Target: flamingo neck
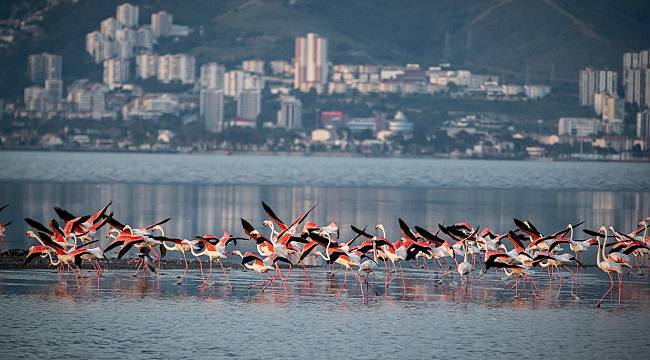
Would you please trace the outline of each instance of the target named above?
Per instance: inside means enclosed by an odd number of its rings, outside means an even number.
[[[204,250],[202,252],[198,253],[195,252],[193,244],[190,243],[190,250],[193,256],[194,255],[196,257],[202,256],[205,252],[206,251],[204,247]]]
[[[274,238],[275,232],[276,234],[275,228],[273,223],[269,223],[270,235],[269,239],[273,242],[275,243]]]
[[[57,266],[62,262],[58,259],[55,261],[54,261],[50,252],[48,251],[47,253],[50,260],[51,265],[53,266]]]
[[[330,260],[329,251],[329,250],[331,243],[331,236],[328,235],[328,244],[325,252],[327,257],[323,256],[323,254],[321,254],[322,257],[328,261]]]
[[[71,233],[70,236],[72,236],[74,239],[74,244],[73,246],[76,250],[77,246],[77,240],[78,242],[77,236],[73,233]]]
[[[466,242],[463,242],[464,256],[464,262],[468,262],[467,246]]]
[[[607,228],[604,228],[605,232],[605,235],[602,247],[602,254],[603,260],[606,259],[606,255],[605,248],[607,243],[608,237],[608,232]]]
[[[377,258],[377,252],[376,243],[377,242],[373,241],[373,257],[376,264]]]

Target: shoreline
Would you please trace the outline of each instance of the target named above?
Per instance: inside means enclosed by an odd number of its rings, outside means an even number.
[[[459,160],[511,161],[538,162],[563,162],[576,163],[585,162],[608,163],[648,163],[650,159],[646,158],[630,159],[622,159],[570,158],[548,157],[538,158],[516,157],[459,157],[448,154],[418,155],[406,154],[384,155],[367,154],[348,152],[310,152],[274,151],[231,151],[225,150],[203,151],[157,151],[135,150],[105,149],[35,148],[1,148],[0,152],[41,152],[82,153],[145,154],[188,155],[244,156],[254,156],[273,157],[277,156],[296,157],[365,158],[390,159]]]
[[[0,270],[33,270],[35,269],[56,271],[56,268],[51,266],[49,260],[43,259],[36,259],[24,266],[22,264],[26,255],[8,255],[2,254],[0,257]],[[101,266],[105,269],[110,270],[135,270],[136,265],[129,263],[138,258],[129,257],[131,258],[113,259],[108,259],[108,268],[105,261],[100,261]],[[163,259],[161,262],[161,270],[184,270],[185,267],[183,259]],[[234,262],[224,258],[223,265],[230,270],[239,268],[240,269],[245,268],[238,261]],[[200,269],[200,268],[194,257],[188,257],[188,264],[189,270]],[[81,268],[83,270],[95,271],[88,262],[84,262]],[[319,265],[306,265],[307,268],[321,267]],[[280,268],[289,268],[283,264],[280,264]],[[203,261],[205,267],[208,261]]]
[[[49,270],[56,271],[56,268],[50,265],[49,260],[41,259],[37,259],[24,266],[22,264],[25,258],[25,255],[8,255],[2,254],[0,257],[0,270]],[[132,257],[131,258],[113,259],[109,259],[109,265],[107,268],[104,260],[99,262],[105,270],[135,270],[136,265],[130,262],[138,258]],[[183,259],[163,259],[161,262],[161,270],[185,270]],[[224,259],[223,264],[229,271],[235,269],[243,269],[249,271],[238,261],[234,262],[229,259]],[[188,266],[189,270],[199,270],[200,268],[195,258],[188,257]],[[88,262],[84,262],[81,268],[82,270],[95,271]],[[305,265],[307,269],[321,268],[325,267],[322,265]],[[302,270],[300,265],[294,264],[294,270]],[[288,266],[284,264],[279,264],[281,269],[288,269]],[[594,265],[586,265],[583,267],[588,269],[594,267]],[[208,262],[203,261],[204,268]]]

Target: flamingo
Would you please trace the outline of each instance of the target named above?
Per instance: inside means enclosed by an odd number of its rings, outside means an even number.
[[[464,255],[463,262],[457,264],[457,270],[462,279],[464,279],[466,284],[467,282],[467,278],[468,274],[472,271],[472,264],[469,263],[468,258],[467,243],[463,242],[464,251]]]
[[[360,263],[357,259],[353,259],[354,256],[337,246],[332,246],[331,233],[326,232],[321,235],[313,232],[309,235],[320,239],[325,238],[327,241],[327,245],[325,249],[325,254],[318,250],[314,254],[315,256],[319,256],[325,260],[328,264],[332,264],[336,263],[340,265],[344,268],[344,280],[340,289],[337,293],[336,299],[338,300],[346,284],[348,271],[352,273],[355,278],[359,283],[361,288],[362,298],[365,301],[365,295],[363,289],[363,282],[353,269],[352,266],[360,267]]]
[[[218,239],[215,235],[207,234],[200,236],[196,236],[196,240],[203,245],[203,249],[198,252],[195,252],[194,247],[190,247],[191,253],[194,255],[201,266],[201,273],[203,281],[199,287],[204,287],[208,285],[208,281],[212,278],[212,263],[214,259],[220,266],[223,272],[224,278],[228,287],[232,288],[231,284],[226,271],[220,259],[227,259],[226,250],[226,246],[232,241],[236,241],[236,238],[231,237],[230,233],[224,230],[222,237]],[[209,274],[207,279],[204,275],[200,257],[205,255],[209,261]]]
[[[59,276],[61,277],[64,270],[67,270],[66,282],[60,280],[60,284],[66,284],[71,271],[73,273],[78,287],[80,288],[79,281],[77,275],[78,271],[80,274],[79,267],[81,264],[83,255],[91,254],[84,248],[80,248],[72,247],[71,249],[67,249],[55,242],[53,240],[49,235],[43,232],[39,232],[38,235],[40,241],[42,245],[50,248],[56,252],[57,259],[52,261],[51,254],[49,254],[52,266],[58,267]],[[42,248],[39,250],[42,255]]]
[[[155,236],[154,239],[162,242],[161,256],[164,256],[163,249],[166,251],[178,251],[182,254],[184,262],[185,268],[183,274],[179,277],[178,284],[181,284],[185,277],[189,269],[186,253],[191,252],[192,248],[192,242],[187,239],[182,239],[170,238],[163,236]],[[172,246],[167,246],[168,241],[174,245]]]
[[[49,257],[50,264],[54,264],[54,259],[53,261],[52,254],[53,250],[49,247],[44,245],[36,245],[30,247],[27,252],[26,257],[22,265],[24,266],[32,261],[37,258],[45,258]]]
[[[607,257],[605,251],[605,246],[607,242],[608,233],[606,226],[601,226],[597,234],[593,232],[585,229],[584,232],[597,238],[598,245],[597,260],[597,266],[604,272],[608,274],[610,281],[610,286],[606,292],[605,292],[595,305],[599,308],[606,295],[612,291],[614,287],[614,281],[611,273],[616,273],[618,280],[618,300],[619,306],[621,301],[622,279],[622,269],[619,263]],[[601,246],[601,238],[604,232],[604,240]]]
[[[277,270],[273,277],[268,276],[267,272],[277,268],[277,262],[281,261],[290,264],[292,263],[285,257],[279,256],[275,254],[272,255],[263,259],[258,255],[251,252],[247,252],[243,254],[239,250],[235,250],[231,253],[241,257],[243,266],[258,273],[262,278],[262,274],[267,274],[268,281],[261,288],[260,292],[263,292],[269,285],[273,286],[273,282],[277,276]],[[249,288],[253,287],[255,285],[250,285]]]

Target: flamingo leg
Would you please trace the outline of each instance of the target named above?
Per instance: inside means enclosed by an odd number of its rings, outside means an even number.
[[[536,286],[536,285],[533,280],[533,276],[532,276],[528,278],[531,285],[531,288],[533,292],[534,297],[535,296],[537,295]],[[525,280],[527,276],[525,276],[524,278],[524,282]]]
[[[608,275],[610,279],[610,286],[608,289],[599,300],[596,305],[598,307],[599,307],[606,295],[610,293],[614,287],[614,282],[612,276],[613,275],[609,272],[608,271]]]
[[[571,273],[571,284],[570,291],[571,295],[575,296],[573,289],[574,287],[574,277],[575,273],[567,266],[566,265],[562,265],[565,269]]]
[[[515,287],[516,291],[515,294],[515,298],[518,298],[518,278],[519,278],[516,274],[515,277]]]
[[[204,287],[207,283],[207,281],[205,277],[204,272],[202,265],[202,262],[198,256],[197,255],[196,260],[199,263],[200,267],[202,281],[199,287]]]
[[[77,271],[81,272],[80,271],[78,267],[75,271],[69,264],[68,266],[69,270],[71,270],[72,271],[75,278],[76,283],[78,288],[80,288],[79,280],[77,276]]]
[[[208,282],[212,280],[213,272],[213,265],[212,267],[213,260],[210,256],[209,259],[209,269]]]
[[[189,269],[189,267],[186,255],[184,251],[182,253],[184,260],[185,265],[185,269],[183,273],[177,283],[180,284],[181,284],[185,277]]]
[[[385,277],[384,281],[385,287],[388,287],[390,281],[389,280],[389,269],[388,264],[385,257],[384,256],[383,260],[385,268]]]
[[[622,283],[622,275],[619,273],[617,273],[618,277],[618,305],[620,306],[621,301]]]
[[[563,283],[563,279],[562,274],[559,268],[560,267],[554,266],[554,271],[558,274],[559,282],[559,286],[557,295],[559,298]]]
[[[260,292],[264,292],[265,289],[270,285],[272,290],[274,289],[273,287],[273,283],[274,277],[269,276],[267,272],[266,275],[268,279],[268,282],[263,287],[260,291]]]
[[[405,282],[405,278],[402,263],[400,260],[400,269],[402,280],[403,290],[404,294],[406,291]]]
[[[352,270],[351,271],[355,278],[358,282],[360,286],[362,298],[362,302],[366,300],[366,297],[363,288],[363,282],[361,278]]]
[[[336,299],[338,300],[339,299],[342,292],[345,286],[347,278],[347,271],[348,273],[347,267],[344,273],[344,280],[340,289],[337,294],[337,295]]]
[[[307,286],[310,287],[312,284],[311,279],[308,272],[306,267],[303,261],[300,261],[300,264],[303,270],[304,275],[307,282]]]
[[[67,287],[67,283],[70,275],[70,269],[69,265],[63,265],[66,267],[64,267],[66,275],[64,282]]]
[[[232,288],[232,286],[230,282],[226,271],[222,264],[221,259],[217,260],[223,272],[224,276],[225,279],[227,283],[229,288]]]
[[[286,281],[282,274],[282,273],[279,267],[276,262],[275,267],[274,278],[275,278],[279,277],[282,283],[283,288],[286,290]]]
[[[139,271],[141,266],[143,265],[143,259],[138,259],[137,262],[138,265],[137,265],[135,273],[132,275],[135,277],[137,277]],[[146,271],[145,274],[146,276]]]

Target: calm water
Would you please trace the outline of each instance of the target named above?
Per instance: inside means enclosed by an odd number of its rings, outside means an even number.
[[[197,289],[198,276],[192,273],[184,286],[175,285],[177,271],[165,271],[159,281],[132,278],[127,271],[110,271],[98,290],[92,279],[80,291],[74,286],[63,288],[56,285],[54,271],[0,271],[0,318],[5,319],[0,344],[4,358],[39,358],[84,357],[91,351],[93,358],[115,358],[116,351],[129,358],[217,358],[224,357],[257,358],[262,354],[267,358],[342,358],[338,353],[345,353],[347,358],[431,358],[450,359],[480,356],[509,359],[592,358],[642,358],[649,352],[650,290],[646,278],[627,280],[623,305],[595,309],[593,305],[607,284],[602,274],[587,274],[583,280],[585,286],[576,288],[579,300],[570,295],[568,276],[561,290],[558,285],[543,287],[536,298],[525,290],[518,299],[491,274],[480,280],[473,279],[466,296],[462,297],[456,280],[439,283],[433,275],[408,269],[404,289],[396,280],[385,295],[378,279],[380,296],[372,295],[368,303],[362,303],[358,286],[349,286],[338,301],[335,296],[342,278],[328,278],[323,270],[311,270],[311,287],[299,272],[292,276],[286,293],[279,288],[262,293],[247,288],[259,279],[253,272],[230,271],[233,290],[218,285],[202,290]]]
[[[184,287],[175,285],[175,271],[167,271],[159,282],[132,278],[124,271],[112,271],[98,289],[90,284],[81,290],[58,288],[54,272],[34,271],[0,271],[0,319],[7,319],[0,340],[0,353],[6,358],[80,356],[90,344],[95,358],[112,358],[118,348],[130,357],[260,357],[341,357],[336,351],[358,358],[407,357],[467,358],[483,352],[501,358],[576,357],[614,357],[620,351],[631,358],[649,351],[650,290],[647,277],[627,275],[623,306],[597,310],[592,305],[607,286],[607,277],[601,273],[589,274],[575,300],[566,286],[557,294],[558,287],[547,288],[537,300],[527,293],[519,301],[492,276],[471,285],[469,299],[460,299],[455,281],[438,283],[427,273],[410,271],[405,291],[393,284],[389,293],[362,305],[358,289],[350,285],[339,302],[333,296],[342,279],[329,279],[322,270],[314,273],[313,287],[306,287],[298,274],[285,293],[279,291],[262,294],[248,292],[248,285],[257,279],[251,272],[231,271],[235,289],[229,292],[218,286],[199,292],[194,272]],[[512,229],[512,216],[529,219],[543,232],[553,231],[576,219],[584,220],[589,228],[604,224],[627,230],[650,213],[650,164],[525,162],[246,156],[0,152],[0,202],[12,205],[0,214],[0,221],[15,221],[8,229],[3,248],[24,248],[31,245],[24,237],[23,217],[45,220],[53,216],[53,205],[61,206],[77,214],[87,213],[112,200],[116,218],[140,226],[170,216],[174,219],[165,226],[169,236],[189,237],[197,233],[229,231],[240,235],[240,216],[261,227],[263,200],[272,205],[281,217],[289,219],[318,201],[313,219],[322,224],[336,219],[344,237],[350,237],[349,225],[385,224],[390,236],[398,236],[397,217],[432,229],[437,223],[464,221],[501,231]],[[533,333],[541,335],[544,342],[531,341]]]

